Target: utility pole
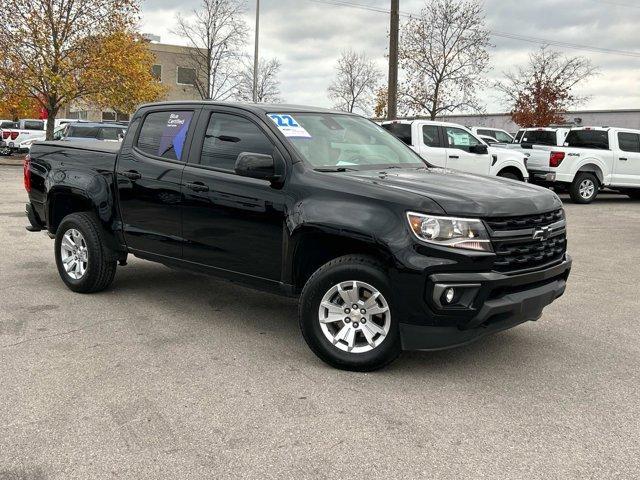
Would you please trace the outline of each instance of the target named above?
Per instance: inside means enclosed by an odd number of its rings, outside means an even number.
[[[388,120],[394,120],[397,116],[397,93],[398,71],[398,53],[399,31],[399,0],[391,0],[390,25],[389,61],[388,87],[387,100]]]
[[[255,38],[254,60],[253,83],[253,102],[257,103],[258,74],[259,66],[258,56],[259,52],[259,20],[260,4],[260,0],[256,0],[256,15]]]

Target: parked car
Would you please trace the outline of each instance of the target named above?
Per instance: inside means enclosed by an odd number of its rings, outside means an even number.
[[[473,134],[467,128],[457,124],[424,120],[398,120],[384,122],[381,126],[408,145],[425,159],[434,166],[477,174],[499,176],[516,180],[527,181],[528,177],[525,161],[525,154],[518,152],[489,146]]]
[[[56,138],[57,139],[70,141],[77,140],[87,140],[91,139],[95,140],[121,142],[127,129],[124,125],[100,122],[84,122],[80,123],[76,122],[67,124],[60,131]]]
[[[477,136],[485,136],[493,138],[497,140],[496,144],[497,143],[513,143],[514,137],[506,131],[501,129],[489,127],[480,127],[476,126],[474,127],[469,127],[470,131]]]
[[[125,266],[128,254],[184,269],[215,275],[253,287],[299,298],[299,322],[305,342],[323,360],[339,369],[370,370],[389,364],[403,349],[433,350],[456,346],[540,317],[544,307],[563,294],[571,266],[566,250],[565,217],[559,197],[552,191],[525,183],[429,168],[419,155],[374,123],[356,115],[309,107],[269,106],[184,101],[143,105],[134,115],[123,143],[36,142],[25,162],[24,181],[30,199],[26,209],[31,231],[46,229],[55,240],[55,259],[61,279],[71,291],[87,293],[106,289],[113,281],[118,263]]]
[[[29,140],[41,139],[45,139],[45,121],[34,119],[23,119],[15,122],[15,127],[2,128],[0,144],[0,154],[8,155],[14,152],[25,152],[29,149],[21,145]]]
[[[567,189],[573,202],[585,204],[595,200],[600,190],[605,187],[617,190],[628,195],[632,198],[640,199],[640,130],[603,127],[577,127],[570,130],[564,141],[564,146],[538,146],[537,149],[549,151],[549,162],[540,162],[529,160],[528,167],[533,181],[539,184]]]

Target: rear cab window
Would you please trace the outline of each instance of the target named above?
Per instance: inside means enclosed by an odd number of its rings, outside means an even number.
[[[564,145],[568,147],[578,148],[599,149],[607,150],[609,147],[608,131],[602,130],[583,129],[579,130],[571,130],[568,134],[565,140]]]
[[[189,110],[177,110],[175,111],[158,111],[147,114],[143,121],[136,144],[137,149],[143,153],[152,156],[169,160],[186,161],[183,157],[184,144],[190,127],[194,112]]]
[[[383,126],[381,127],[388,131],[407,145],[412,146],[411,124],[403,123],[389,123],[381,125]]]
[[[557,139],[555,131],[543,130],[533,130],[529,131],[525,131],[521,137],[520,143],[527,143],[539,145],[557,146]]]
[[[640,134],[633,133],[629,132],[618,132],[618,142],[620,150],[630,152],[640,153]]]

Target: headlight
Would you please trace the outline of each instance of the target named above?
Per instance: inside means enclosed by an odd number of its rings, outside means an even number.
[[[448,247],[490,252],[492,251],[491,243],[487,232],[482,222],[477,219],[469,219],[449,217],[441,217],[411,212],[407,212],[407,216],[411,230],[419,240],[426,242]]]

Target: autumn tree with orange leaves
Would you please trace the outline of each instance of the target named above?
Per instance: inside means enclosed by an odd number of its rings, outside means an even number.
[[[505,80],[496,83],[496,88],[501,92],[506,103],[510,109],[512,121],[523,127],[542,127],[565,122],[564,113],[570,108],[584,102],[587,98],[576,95],[573,91],[577,85],[597,73],[597,69],[586,57],[566,57],[543,46],[540,50],[531,54],[527,65],[505,73]]]
[[[138,0],[3,0],[3,11],[11,11],[3,20],[4,27],[0,32],[0,51],[4,54],[0,65],[0,86],[7,85],[4,95],[15,95],[26,101],[30,99],[38,103],[48,113],[47,138],[52,139],[55,117],[62,106],[80,100],[102,106],[108,106],[120,111],[131,112],[139,102],[156,100],[163,95],[163,88],[151,75],[153,57],[146,43],[135,31],[139,8]]]

